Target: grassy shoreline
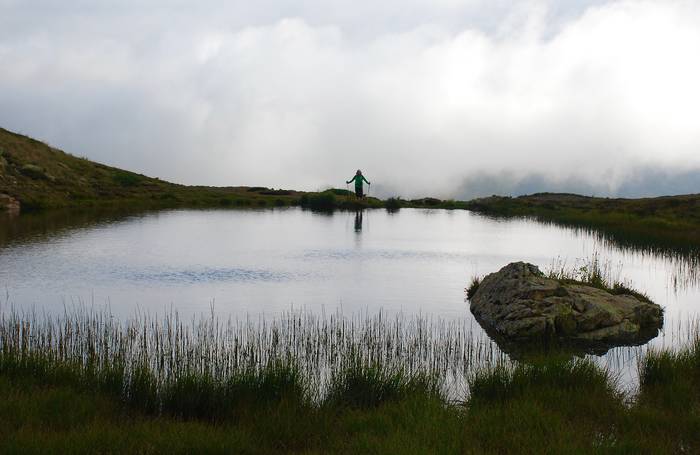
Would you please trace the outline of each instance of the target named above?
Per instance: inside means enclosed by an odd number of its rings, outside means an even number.
[[[688,195],[633,199],[585,197],[571,194],[540,193],[531,195],[515,197],[493,197],[477,199],[468,202],[466,208],[475,212],[497,217],[509,218],[516,217],[530,217],[543,222],[549,222],[567,227],[591,229],[602,233],[619,244],[640,248],[648,246],[658,246],[691,251],[696,251],[700,246],[700,195]]]
[[[260,187],[216,187],[179,185],[76,157],[34,139],[0,128],[0,195],[6,194],[19,201],[24,212],[64,208],[124,208],[144,210],[166,208],[235,208],[299,206],[315,210],[354,210],[368,208],[385,208],[389,210],[404,208],[463,209],[496,217],[529,217],[570,227],[597,230],[618,243],[638,248],[653,245],[658,247],[697,251],[700,246],[700,195],[690,195],[635,199],[594,198],[568,194],[542,193],[512,198],[495,196],[467,201],[445,200],[429,197],[407,200],[395,197],[384,200],[372,197],[358,200],[346,189],[329,189],[318,193]]]
[[[30,313],[1,313],[0,336],[0,452],[41,451],[185,452],[195,450],[250,453],[290,452],[313,453],[530,453],[534,452],[693,453],[700,450],[700,334],[697,329],[688,345],[675,351],[649,351],[637,361],[641,385],[634,396],[620,391],[615,377],[589,359],[550,356],[523,364],[496,360],[474,364],[462,372],[469,392],[456,401],[445,394],[445,355],[465,333],[444,330],[431,339],[425,332],[439,327],[395,326],[391,320],[344,321],[328,326],[315,319],[293,318],[276,325],[261,320],[255,328],[223,324],[213,319],[192,322],[191,330],[174,320],[141,319],[125,327],[105,315],[87,311],[68,313],[47,322]],[[340,360],[324,373],[325,382],[309,381],[310,363],[303,360],[320,356]],[[476,355],[479,345],[470,345],[456,356]]]

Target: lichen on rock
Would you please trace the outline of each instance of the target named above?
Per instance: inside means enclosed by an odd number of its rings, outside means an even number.
[[[663,311],[661,307],[638,295],[626,294],[615,294],[591,285],[546,277],[535,265],[522,262],[510,263],[498,271],[484,277],[470,300],[471,311],[487,332],[508,343],[546,341],[559,341],[599,350],[603,347],[641,344],[656,336],[663,323]]]

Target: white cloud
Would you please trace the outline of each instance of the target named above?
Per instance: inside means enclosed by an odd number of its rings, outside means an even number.
[[[624,182],[634,165],[657,165],[674,168],[700,165],[700,60],[700,6],[688,1],[571,2],[571,9],[562,9],[559,2],[528,1],[508,12],[508,2],[446,1],[431,9],[429,2],[392,3],[332,2],[297,4],[278,2],[257,9],[240,5],[184,10],[153,2],[145,9],[137,3],[67,6],[47,21],[30,20],[27,5],[1,6],[10,13],[0,36],[0,125],[40,137],[77,154],[181,182],[211,184],[257,184],[312,189],[328,184],[341,185],[358,166],[374,181],[408,196],[419,194],[450,195],[467,176],[505,172],[515,178],[535,173],[560,182],[572,179],[612,191]],[[362,13],[372,17],[364,31]],[[353,18],[341,19],[341,11],[352,12]]]

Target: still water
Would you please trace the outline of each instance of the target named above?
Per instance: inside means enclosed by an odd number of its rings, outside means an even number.
[[[0,305],[59,312],[74,304],[109,305],[111,313],[124,318],[139,310],[158,314],[173,308],[183,314],[208,313],[213,306],[217,315],[225,317],[275,316],[294,308],[312,312],[374,313],[379,312],[473,320],[463,293],[472,276],[490,273],[513,261],[530,261],[546,271],[556,260],[572,267],[595,254],[612,270],[613,276],[648,294],[656,302],[665,307],[665,328],[652,345],[676,345],[686,325],[698,315],[700,292],[694,258],[654,249],[625,249],[594,233],[524,220],[498,220],[463,211],[403,209],[395,213],[379,210],[322,214],[293,208],[269,210],[176,210],[127,215],[42,215],[0,219]]]

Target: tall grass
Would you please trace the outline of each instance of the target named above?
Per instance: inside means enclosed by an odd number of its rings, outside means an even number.
[[[613,284],[618,282],[618,277],[613,275],[613,269],[610,261],[601,261],[599,254],[595,251],[592,256],[578,261],[571,266],[559,258],[553,261],[546,275],[551,278],[563,281],[580,282],[596,287],[603,288],[612,288]]]
[[[475,374],[469,380],[470,404],[501,402],[514,399],[532,391],[534,387],[546,389],[553,388],[568,392],[578,392],[584,394],[590,394],[592,390],[599,390],[612,395],[616,394],[616,381],[607,370],[602,369],[589,359],[544,359],[530,363],[522,363],[512,367],[499,365],[492,368],[476,370]]]
[[[439,376],[434,374],[420,373],[407,374],[405,370],[398,367],[388,368],[379,364],[369,365],[355,360],[343,370],[334,373],[331,377],[325,402],[332,406],[343,406],[361,408],[375,407],[388,402],[419,397],[444,401],[444,395]]]
[[[640,400],[644,403],[678,409],[683,409],[695,402],[700,406],[700,391],[697,387],[700,382],[700,325],[695,320],[695,330],[691,333],[692,338],[686,345],[677,350],[661,349],[649,349],[638,363],[640,390]]]
[[[466,300],[470,300],[473,298],[477,291],[481,283],[481,279],[483,279],[479,276],[473,276],[468,287],[466,289],[465,287],[465,292]]]
[[[122,322],[103,311],[79,307],[54,315],[9,309],[0,312],[0,423],[7,424],[0,442],[0,451],[24,448],[76,450],[74,444],[97,451],[114,450],[113,441],[135,451],[177,443],[190,447],[246,448],[250,452],[315,451],[328,452],[487,453],[536,452],[546,446],[551,453],[610,451],[624,453],[695,453],[700,449],[697,410],[700,405],[700,346],[696,324],[690,346],[673,352],[648,350],[639,361],[641,387],[637,398],[620,391],[616,376],[593,360],[548,357],[521,363],[507,361],[489,340],[474,336],[468,323],[406,316],[288,313],[275,319],[220,320],[212,316],[182,320],[175,311],[161,317],[142,314]],[[464,394],[457,406],[447,391],[461,389]],[[142,429],[136,432],[122,431],[123,427]],[[109,436],[114,430],[128,438]],[[123,403],[135,412],[124,414]],[[141,413],[163,416],[154,420]]]
[[[611,293],[615,295],[632,295],[640,300],[652,303],[648,295],[636,290],[628,283],[620,280],[620,268],[614,269],[609,261],[602,262],[598,253],[596,251],[591,257],[576,263],[572,267],[567,266],[566,262],[560,259],[554,260],[546,275],[550,278],[565,282],[585,284]]]
[[[32,375],[57,383],[70,383],[119,396],[122,400],[154,413],[165,412],[185,417],[222,417],[248,402],[311,404],[329,400],[354,406],[371,406],[420,389],[437,396],[447,390],[456,390],[466,372],[478,365],[505,362],[505,357],[485,335],[475,335],[466,321],[449,322],[421,317],[387,316],[383,314],[346,317],[340,314],[318,315],[307,313],[288,313],[276,319],[221,320],[213,315],[185,321],[175,311],[160,317],[141,314],[122,323],[105,311],[77,307],[58,315],[40,314],[10,309],[0,314],[0,373],[7,375]]]

